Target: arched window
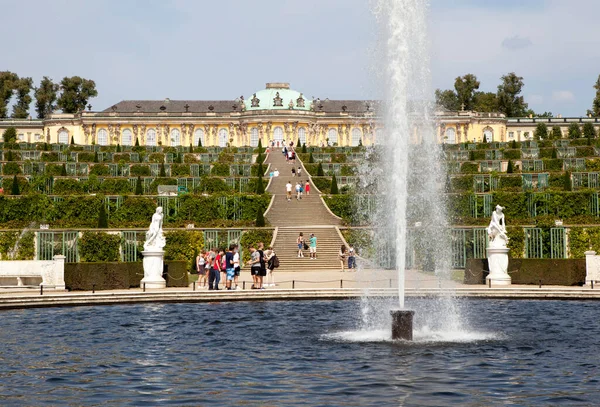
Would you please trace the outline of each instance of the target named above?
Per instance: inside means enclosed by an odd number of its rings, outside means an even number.
[[[362,131],[360,129],[356,128],[355,127],[352,131],[351,138],[351,146],[357,146],[360,144],[362,135]]]
[[[132,131],[129,129],[125,129],[124,131],[123,129],[121,140],[122,145],[127,146],[131,146],[132,144]]]
[[[177,129],[173,129],[171,132],[171,137],[170,135],[171,141],[171,146],[180,146],[181,144],[181,138],[180,131]]]
[[[219,148],[220,147],[227,147],[228,139],[228,130],[226,129],[220,129],[218,133]]]
[[[301,145],[307,144],[306,143],[306,129],[303,127],[302,127],[298,129],[298,138]]]
[[[274,132],[274,141],[277,143],[275,144],[280,143],[277,145],[282,145],[284,140],[284,133],[282,128],[280,127],[275,127]]]
[[[68,144],[68,137],[69,139],[68,131],[66,130],[60,130],[58,134],[58,142],[62,144]]]
[[[487,143],[488,142],[492,142],[493,140],[493,132],[492,128],[488,127],[486,127],[483,132],[483,136]]]
[[[197,129],[194,134],[194,146],[198,146],[199,145],[199,141],[202,146],[206,145],[205,144],[205,134],[203,129]]]
[[[250,140],[250,147],[257,147],[258,145],[259,137],[259,133],[258,128],[255,127],[251,129]]]
[[[156,146],[157,141],[156,137],[156,133],[155,129],[148,129],[147,133],[146,134],[146,141],[145,145],[150,146]]]
[[[328,142],[330,146],[332,145],[336,145],[338,142],[338,134],[336,129],[330,128],[328,131],[328,137],[329,141]]]
[[[103,146],[109,145],[108,144],[108,132],[104,129],[99,129],[97,133],[97,144]]]
[[[454,128],[447,128],[445,132],[445,143],[450,144],[455,144],[456,142],[456,132]]]

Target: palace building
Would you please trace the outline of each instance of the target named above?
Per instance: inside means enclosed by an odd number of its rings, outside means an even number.
[[[124,100],[102,111],[85,111],[75,114],[52,114],[48,119],[5,119],[0,121],[0,133],[9,127],[16,127],[19,141],[31,143],[42,142],[68,144],[73,139],[76,144],[121,145],[134,145],[136,141],[145,146],[197,146],[199,141],[205,146],[257,146],[260,139],[263,146],[272,141],[279,144],[291,141],[317,146],[325,145],[352,146],[385,143],[383,116],[378,110],[381,102],[370,100],[310,100],[302,93],[291,89],[288,83],[267,83],[266,88],[246,97],[229,100]],[[550,127],[558,125],[566,137],[568,126],[573,122],[591,121],[597,124],[597,118],[506,118],[502,113],[483,113],[468,111],[447,111],[436,108],[437,133],[440,143],[478,142],[483,140],[503,142],[531,140],[536,124],[543,120]],[[419,132],[415,126],[415,138]]]

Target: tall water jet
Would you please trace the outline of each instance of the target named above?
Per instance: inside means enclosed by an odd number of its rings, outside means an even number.
[[[378,253],[387,253],[387,267],[398,271],[398,294],[400,311],[405,309],[405,273],[408,253],[418,268],[438,274],[450,271],[450,247],[444,198],[446,174],[443,164],[441,147],[437,140],[432,111],[433,97],[430,81],[429,54],[427,36],[427,22],[428,2],[424,0],[379,0],[375,13],[383,30],[384,77],[385,93],[383,108],[385,115],[384,134],[377,140],[379,156],[376,161],[380,171],[371,172],[378,178],[376,190],[382,202],[376,212],[373,224],[376,230],[375,246]],[[392,310],[394,338],[400,338],[395,333],[400,325],[406,331],[409,320],[412,329],[412,311],[398,312]],[[404,339],[410,339],[405,331]]]

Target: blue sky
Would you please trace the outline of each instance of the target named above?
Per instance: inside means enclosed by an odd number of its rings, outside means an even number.
[[[123,99],[232,99],[261,89],[269,81],[287,81],[307,96],[336,99],[362,99],[379,97],[380,93],[374,77],[383,64],[377,58],[377,29],[368,0],[136,0],[80,1],[76,0],[28,1],[0,0],[3,17],[0,34],[4,40],[0,61],[0,70],[11,70],[22,76],[32,76],[37,84],[44,74],[58,81],[64,76],[78,75],[96,80],[99,96],[91,101],[95,109],[104,109]],[[593,84],[600,73],[600,50],[596,45],[600,27],[594,20],[600,13],[600,2],[592,0],[502,0],[432,0],[430,13],[431,67],[434,87],[451,88],[456,76],[472,72],[480,78],[482,90],[495,91],[501,75],[514,71],[525,78],[525,97],[534,110],[577,116],[585,114],[594,96]]]

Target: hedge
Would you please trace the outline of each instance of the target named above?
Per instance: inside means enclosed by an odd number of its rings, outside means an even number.
[[[140,287],[140,282],[144,275],[142,262],[128,263],[103,262],[101,263],[65,263],[65,280],[66,288],[72,291],[107,290],[126,289]],[[184,261],[165,261],[164,263],[168,271],[166,278],[168,287],[188,287],[188,264]]]
[[[33,231],[29,231],[22,234],[16,231],[5,231],[0,233],[0,258],[4,260],[33,260],[35,256],[34,247],[34,242],[35,234]],[[15,247],[18,241],[17,249],[14,258],[9,258],[9,255]]]
[[[323,198],[325,202],[331,211],[336,215],[344,219],[348,223],[352,222],[355,218],[355,212],[353,207],[354,199],[353,195],[324,195]]]

